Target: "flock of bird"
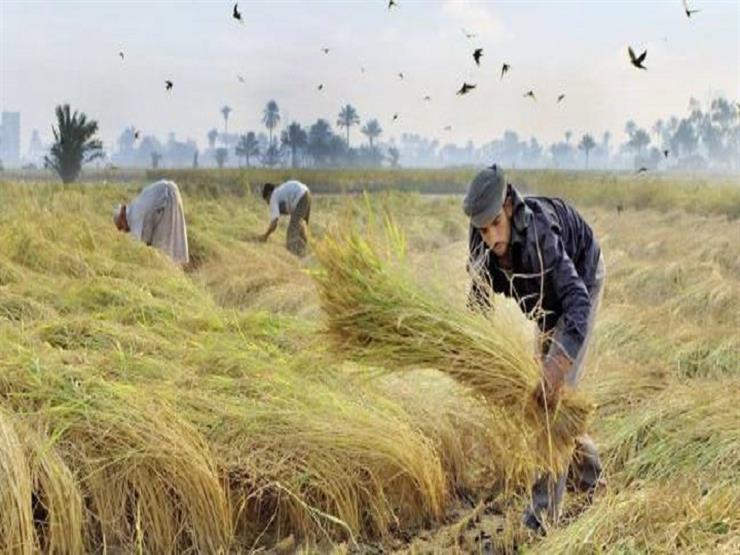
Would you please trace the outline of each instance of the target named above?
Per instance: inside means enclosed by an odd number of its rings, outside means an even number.
[[[644,63],[647,56],[646,48],[638,56],[632,47],[628,45],[628,54],[631,65],[638,69],[648,70]],[[464,81],[455,94],[459,96],[465,95],[477,88],[477,84]],[[481,60],[485,54],[482,47],[477,47],[473,50],[472,57],[477,67],[481,67]],[[237,1],[233,6],[232,17],[235,21],[243,24],[244,20]],[[689,8],[688,0],[682,0],[683,8],[686,17],[691,18],[693,14],[700,12],[701,10]],[[500,80],[502,80],[513,67],[505,61],[500,68]],[[168,79],[164,81],[166,91],[173,91],[174,84],[172,80]],[[462,32],[467,39],[475,39],[478,35],[470,32],[463,28]],[[533,90],[528,90],[522,96],[537,101],[536,96]],[[388,0],[388,11],[398,7],[398,0]],[[564,92],[557,96],[556,103],[561,103],[566,97]],[[321,51],[327,56],[330,52],[330,48],[322,46]],[[399,113],[393,113],[392,122],[398,121]],[[122,61],[125,59],[125,53],[119,50],[118,54]],[[425,95],[422,99],[426,102],[432,101],[431,96]],[[316,88],[320,92],[324,90],[324,84],[320,83]],[[240,83],[246,82],[242,75],[236,75]],[[648,168],[641,167],[637,173],[644,173]],[[404,73],[400,72],[396,75],[403,81]],[[448,124],[443,130],[450,131],[452,127]],[[669,150],[664,150],[663,154],[667,158],[669,154]],[[365,74],[365,67],[360,67],[361,73]],[[135,132],[135,139],[139,138],[139,131]]]

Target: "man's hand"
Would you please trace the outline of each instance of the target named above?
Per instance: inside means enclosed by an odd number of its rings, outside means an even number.
[[[564,381],[564,376],[571,363],[570,359],[563,352],[556,355],[548,358],[543,365],[543,373],[541,382],[537,384],[534,394],[536,400],[541,407],[547,407],[549,411],[553,411],[557,407]]]

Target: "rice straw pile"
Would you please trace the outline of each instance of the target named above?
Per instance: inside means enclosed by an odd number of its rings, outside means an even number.
[[[534,403],[533,392],[540,382],[541,371],[531,342],[520,331],[525,323],[522,315],[517,325],[516,318],[496,311],[495,317],[478,314],[447,302],[444,296],[416,286],[403,269],[403,239],[393,224],[387,224],[385,236],[386,255],[381,256],[380,249],[361,237],[358,231],[330,234],[317,249],[317,255],[324,271],[317,275],[322,306],[327,318],[327,330],[337,352],[363,363],[381,366],[387,371],[414,368],[434,368],[447,374],[482,398],[492,409],[503,409],[508,417],[515,419],[522,435],[529,439],[529,447],[541,457],[541,466],[561,468],[570,455],[574,438],[585,432],[593,406],[572,391],[566,391],[554,414],[548,414]]]

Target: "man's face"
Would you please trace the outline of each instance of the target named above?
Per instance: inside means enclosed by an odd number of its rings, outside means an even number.
[[[492,219],[490,223],[482,227],[477,228],[484,242],[491,251],[499,258],[504,256],[508,253],[511,236],[511,229],[512,207],[511,199],[508,196],[501,211]]]

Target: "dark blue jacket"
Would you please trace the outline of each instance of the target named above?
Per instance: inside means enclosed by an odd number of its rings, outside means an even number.
[[[469,238],[470,259],[468,267],[473,276],[470,300],[472,305],[481,308],[490,307],[487,284],[493,291],[516,299],[525,313],[535,319],[543,332],[549,331],[563,317],[564,333],[561,346],[572,359],[576,357],[585,339],[591,304],[589,293],[593,286],[601,252],[592,230],[574,208],[558,198],[523,197],[509,184],[513,205],[510,251],[512,263],[511,277],[499,266],[496,256],[488,250],[477,229],[471,226]]]

